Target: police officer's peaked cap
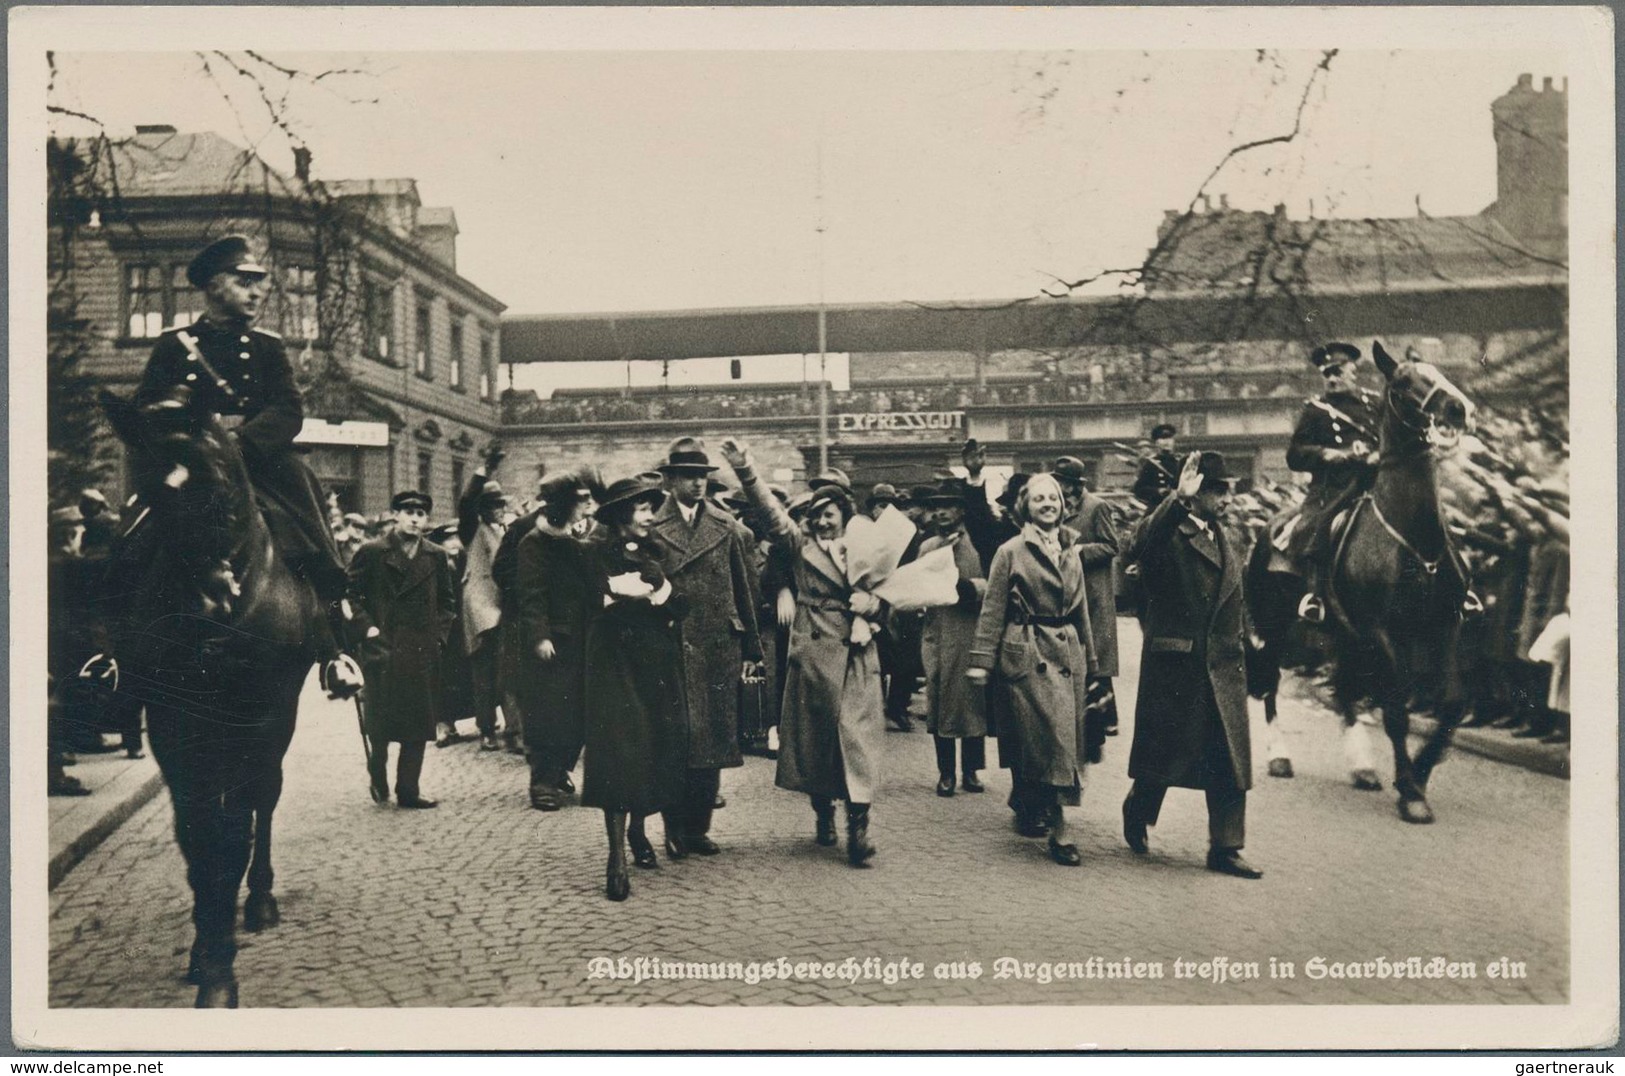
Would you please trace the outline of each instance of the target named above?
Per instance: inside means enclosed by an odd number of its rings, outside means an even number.
[[[415,490],[407,490],[396,493],[391,499],[390,506],[392,511],[415,509],[420,509],[427,513],[432,511],[433,503],[432,497],[426,493]]]
[[[1149,436],[1152,441],[1175,437],[1177,434],[1177,428],[1171,424],[1165,423],[1154,426],[1151,430]]]
[[[267,275],[268,271],[255,259],[247,237],[240,235],[229,235],[213,242],[196,255],[187,268],[187,279],[195,287],[203,289],[216,274],[230,272]]]
[[[1344,342],[1333,342],[1317,348],[1311,353],[1310,361],[1318,370],[1328,365],[1340,365],[1358,362],[1363,357],[1360,347]]]

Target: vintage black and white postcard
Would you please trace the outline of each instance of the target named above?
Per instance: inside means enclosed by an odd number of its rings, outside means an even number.
[[[1605,8],[316,8],[14,7],[9,13],[12,1020],[18,1046],[51,1050],[262,1050],[1582,1048],[1618,1038],[1613,22]]]

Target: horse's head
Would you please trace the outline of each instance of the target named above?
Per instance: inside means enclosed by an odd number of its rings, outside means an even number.
[[[1373,356],[1376,365],[1387,381],[1385,393],[1385,435],[1398,435],[1418,446],[1452,451],[1456,448],[1462,435],[1472,429],[1475,406],[1438,368],[1409,354],[1402,360],[1393,358],[1378,341],[1373,342]],[[1402,445],[1386,444],[1383,449],[1390,451]]]

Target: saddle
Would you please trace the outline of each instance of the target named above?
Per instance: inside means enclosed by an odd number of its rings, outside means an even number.
[[[1268,526],[1268,539],[1271,550],[1267,567],[1268,572],[1298,576],[1304,575],[1300,559],[1309,540],[1307,533],[1300,533],[1306,526],[1301,509],[1296,509],[1273,518]],[[1351,522],[1355,505],[1351,504],[1337,511],[1331,520],[1328,548],[1335,550],[1340,547],[1343,536]]]

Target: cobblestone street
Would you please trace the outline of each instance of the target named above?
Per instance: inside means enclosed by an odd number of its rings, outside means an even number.
[[[1297,694],[1282,705],[1297,778],[1264,777],[1262,710],[1254,703],[1255,789],[1249,805],[1247,854],[1267,875],[1249,883],[1203,870],[1207,826],[1200,794],[1174,790],[1145,859],[1132,856],[1119,834],[1139,638],[1125,619],[1123,652],[1130,666],[1118,683],[1124,727],[1090,775],[1083,806],[1070,812],[1085,866],[1067,871],[1011,829],[1006,772],[990,768],[987,794],[937,798],[931,741],[924,731],[887,735],[886,784],[874,807],[875,869],[851,871],[837,850],[816,848],[806,800],[773,788],[773,763],[756,757],[723,775],[727,807],[717,814],[714,834],[725,853],[633,872],[632,899],[615,905],[602,897],[605,840],[600,813],[575,807],[550,815],[528,809],[524,761],[464,744],[430,752],[423,785],[441,809],[415,813],[370,803],[353,710],[308,691],[275,825],[280,927],[245,939],[238,964],[243,1006],[545,1006],[575,1004],[1038,1004],[1277,1003],[1444,1004],[1562,1002],[1568,996],[1567,782],[1455,751],[1432,781],[1437,825],[1408,827],[1397,818],[1392,793],[1359,793],[1344,778],[1334,717]],[[189,901],[167,793],[152,801],[79,865],[51,895],[51,1006],[189,1007],[194,991],[181,980],[190,941]],[[636,984],[587,976],[594,956],[686,961],[911,960],[925,965],[923,982],[651,980]],[[1473,979],[1310,979],[1306,963],[1440,956],[1479,965]],[[1082,961],[1164,961],[1166,978],[1050,981],[995,977],[995,960]],[[1175,978],[1174,960],[1259,962],[1257,979]],[[1486,965],[1504,956],[1525,965],[1526,978],[1489,978]],[[981,978],[936,978],[938,964],[979,962]],[[1270,958],[1297,964],[1296,978],[1271,977]]]

